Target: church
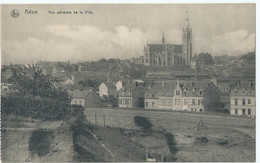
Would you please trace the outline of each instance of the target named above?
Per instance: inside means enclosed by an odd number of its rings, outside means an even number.
[[[144,64],[145,66],[160,67],[172,67],[180,65],[184,65],[190,67],[191,63],[192,53],[192,30],[189,24],[189,21],[188,12],[186,12],[185,24],[184,25],[183,32],[182,45],[178,45],[170,44],[165,43],[164,32],[162,38],[162,43],[160,44],[148,44],[144,46],[144,54],[143,58]]]

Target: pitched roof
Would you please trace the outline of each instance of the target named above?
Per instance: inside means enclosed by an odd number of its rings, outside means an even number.
[[[147,97],[148,98],[149,98],[153,97],[153,94],[155,99],[156,98],[160,96],[165,96],[169,97],[172,96],[172,92],[176,85],[176,81],[174,80],[170,81],[166,81],[150,83],[150,87],[148,84],[147,87],[146,91]]]
[[[116,87],[113,82],[102,82],[109,88],[116,88]]]
[[[73,98],[85,98],[93,91],[89,90],[81,90],[83,91],[78,90],[74,90],[72,91],[68,90],[68,93],[72,94]]]
[[[255,83],[253,82],[242,82],[241,84],[235,87],[235,89],[242,90],[242,89],[249,90],[255,90]]]
[[[174,52],[182,53],[183,52],[182,47],[182,45],[174,45]]]
[[[163,45],[161,44],[150,44],[146,45],[149,46],[149,50],[155,52],[162,52],[163,50]]]

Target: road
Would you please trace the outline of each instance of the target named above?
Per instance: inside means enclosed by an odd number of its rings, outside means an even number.
[[[212,126],[222,128],[228,128],[240,131],[251,137],[255,139],[255,119],[248,118],[236,117],[217,115],[195,114],[192,113],[178,112],[155,111],[149,110],[150,111],[144,110],[119,109],[115,108],[85,108],[85,113],[86,117],[91,123],[95,123],[95,114],[96,112],[97,124],[100,125],[104,125],[104,114],[105,116],[105,125],[108,126],[119,127],[131,129],[137,128],[136,127],[133,120],[135,116],[142,116],[147,117],[156,122],[162,122],[163,127],[167,127],[167,124],[177,125],[188,124],[193,124],[195,127],[199,120],[203,120],[208,126]]]

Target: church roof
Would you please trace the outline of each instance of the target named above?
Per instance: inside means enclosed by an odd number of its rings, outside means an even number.
[[[174,52],[177,53],[182,53],[182,45],[165,44],[147,44],[147,47],[148,45],[150,51],[152,52],[156,52],[161,53],[164,49],[165,46],[170,47],[174,47]]]
[[[150,51],[155,52],[162,52],[163,50],[163,45],[161,44],[148,44],[149,48]]]
[[[174,45],[174,52],[182,53],[182,45]]]

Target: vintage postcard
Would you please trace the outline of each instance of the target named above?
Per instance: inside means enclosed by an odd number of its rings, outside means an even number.
[[[180,4],[173,3],[161,4],[1,4],[1,162],[8,162],[256,162],[256,16],[256,3],[194,4],[190,3]]]

